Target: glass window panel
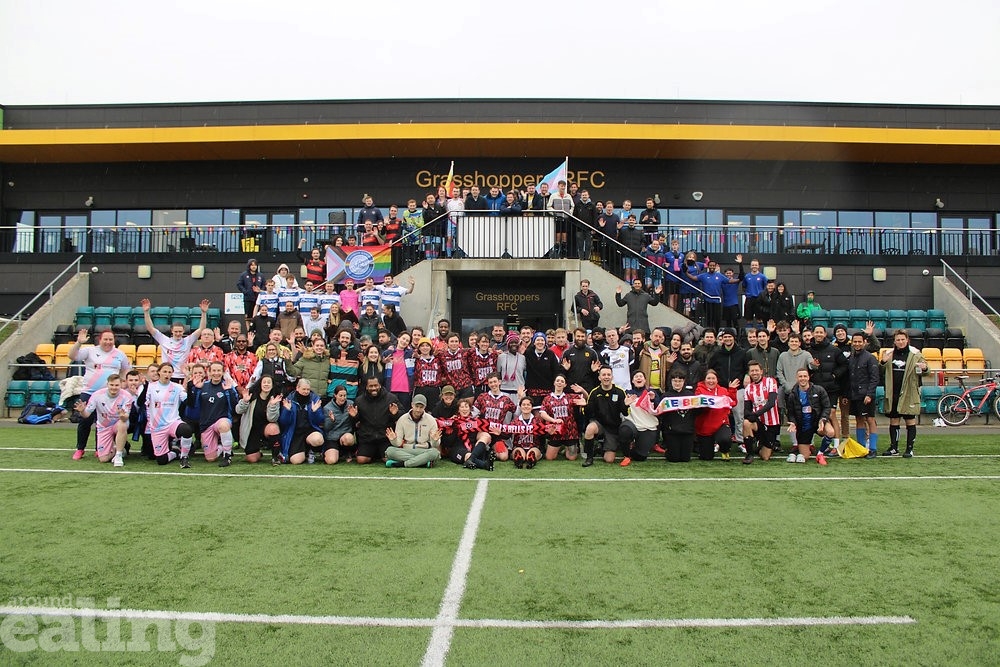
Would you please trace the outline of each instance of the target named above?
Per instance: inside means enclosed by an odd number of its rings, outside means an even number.
[[[281,252],[290,252],[294,251],[297,241],[296,218],[296,213],[272,213],[271,220],[273,239],[273,250]]]
[[[966,219],[968,230],[967,248],[969,254],[976,255],[985,255],[992,254],[993,249],[991,227],[991,220],[987,217],[971,217]]]
[[[118,210],[117,215],[117,223],[116,246],[118,252],[149,252],[152,244],[152,233],[151,226],[154,219],[159,218],[161,213],[175,213],[166,211],[158,211],[152,212],[146,209],[140,210]],[[184,211],[177,211],[183,221]]]
[[[65,235],[72,247],[72,252],[88,252],[88,214],[73,214],[64,216],[64,224],[66,228]]]
[[[873,231],[874,219],[873,211],[841,211],[837,212],[839,232],[838,239],[842,253],[853,253],[876,254],[876,239]],[[833,247],[837,247],[836,241]]]
[[[41,229],[41,242],[39,250],[43,253],[52,253],[61,252],[63,247],[63,219],[61,215],[39,215],[39,226]]]
[[[16,252],[34,252],[35,248],[35,215],[33,211],[22,211],[18,217],[16,223],[16,234],[13,251]]]
[[[316,212],[317,233],[322,238],[334,238],[335,236],[344,234],[348,218],[348,214],[344,209],[324,208],[319,208]]]
[[[724,234],[720,235],[720,241],[724,239],[726,243],[711,243],[707,249],[713,253],[724,252],[745,252],[749,242],[749,236],[752,231],[752,218],[750,214],[736,213],[726,213]],[[715,232],[718,228],[710,227],[710,237],[716,237]]]
[[[899,212],[875,212],[875,226],[877,230],[878,249],[881,254],[903,254],[908,252],[909,234],[907,230],[909,226],[909,213]]]
[[[794,252],[814,252],[819,248],[826,249],[831,235],[827,228],[836,227],[837,216],[835,211],[802,211],[797,225],[793,216],[789,216],[787,211],[784,217],[783,232],[784,250]]]
[[[324,221],[318,219],[316,209],[308,208],[301,208],[298,212],[298,222],[299,226],[298,231],[301,238],[305,239],[304,249],[308,249],[313,247],[317,238],[327,238],[320,234],[320,226],[317,224]],[[328,226],[323,225],[324,233]]]
[[[748,238],[748,243],[745,249],[737,250],[741,252],[747,252],[752,254],[761,253],[777,253],[777,233],[779,218],[779,214],[756,214],[754,218],[752,232]]]
[[[940,253],[944,255],[962,255],[965,253],[964,246],[964,235],[962,230],[965,222],[963,218],[941,216],[940,221],[941,231],[939,235],[940,239]]]
[[[911,229],[916,231],[911,232],[909,253],[930,255],[937,254],[935,243],[937,235],[937,213],[922,213],[911,213]]]

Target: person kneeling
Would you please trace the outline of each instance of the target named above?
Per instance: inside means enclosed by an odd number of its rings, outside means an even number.
[[[441,439],[441,433],[434,418],[426,411],[427,401],[424,395],[418,394],[413,397],[410,410],[397,419],[395,430],[391,428],[386,428],[386,436],[392,444],[385,450],[386,467],[432,467],[440,457],[439,447]]]
[[[829,397],[824,388],[810,382],[808,369],[801,369],[796,372],[797,385],[785,393],[786,409],[789,420],[788,429],[798,447],[798,454],[791,453],[786,461],[794,463],[804,463],[809,459],[812,440],[817,433],[824,437],[833,437],[834,431],[830,421],[831,407]],[[819,465],[828,465],[824,453],[818,452],[816,458]]]

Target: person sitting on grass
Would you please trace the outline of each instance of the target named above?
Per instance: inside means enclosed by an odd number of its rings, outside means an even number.
[[[315,463],[315,451],[322,450],[324,444],[322,400],[312,389],[308,379],[299,379],[293,390],[282,401],[278,421],[278,425],[281,432],[281,450],[278,462],[295,464]]]
[[[133,395],[122,389],[122,381],[120,375],[112,375],[107,378],[106,386],[94,392],[85,404],[78,400],[74,408],[85,419],[96,413],[96,453],[99,461],[103,463],[113,461],[114,467],[124,467],[123,458],[130,410],[135,400]]]
[[[264,446],[271,446],[272,458],[276,463],[280,452],[280,433],[277,421],[280,414],[281,393],[275,388],[274,377],[270,375],[264,375],[253,385],[248,388],[238,388],[241,395],[235,409],[236,413],[242,416],[239,427],[239,441],[244,451],[247,464],[260,462]]]
[[[636,371],[631,378],[631,389],[626,392],[626,402],[629,406],[629,412],[623,420],[619,432],[619,440],[622,447],[623,458],[620,465],[627,468],[633,461],[645,461],[656,443],[659,432],[659,417],[654,411],[660,400],[660,394],[656,389],[647,387],[646,376],[642,371]]]
[[[412,398],[410,410],[398,418],[395,429],[386,428],[386,436],[392,444],[386,450],[386,466],[399,468],[432,467],[440,457],[441,432],[434,417],[426,412],[427,398],[421,394],[417,394]]]
[[[787,429],[798,448],[798,454],[793,450],[789,455],[787,461],[791,463],[806,463],[810,455],[813,438],[817,433],[824,437],[833,438],[834,430],[830,419],[831,407],[829,397],[824,388],[811,383],[808,369],[799,369],[796,374],[796,386],[785,394],[786,412],[789,422]],[[818,452],[816,456],[817,463],[822,466],[828,465],[823,452]]]
[[[542,456],[541,445],[542,436],[555,430],[555,425],[549,426],[549,422],[540,414],[536,416],[533,412],[533,404],[531,398],[523,395],[523,390],[518,404],[519,414],[512,419],[510,423],[503,426],[492,426],[490,432],[495,435],[509,434],[511,438],[511,457],[516,468],[533,469]]]
[[[463,398],[457,400],[457,412],[452,418],[439,418],[438,423],[449,440],[449,458],[456,463],[462,465],[468,469],[494,470],[495,457],[493,451],[489,446],[489,440],[479,441],[477,437],[482,427],[480,420],[473,415],[472,398]],[[443,397],[447,395],[449,389],[453,395],[455,389],[447,385],[444,390]]]

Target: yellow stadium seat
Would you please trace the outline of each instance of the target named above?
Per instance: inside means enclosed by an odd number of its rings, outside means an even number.
[[[965,348],[963,356],[966,374],[975,379],[980,379],[984,377],[986,369],[986,364],[984,355],[982,349],[978,348]]]
[[[136,351],[135,364],[136,368],[141,372],[151,364],[156,362],[158,358],[158,353],[157,346],[152,344],[144,344],[138,346]]]
[[[35,354],[42,359],[44,363],[50,365],[53,363],[55,355],[55,345],[51,343],[39,343],[34,350]]]
[[[964,374],[964,360],[962,355],[962,351],[957,348],[949,348],[947,347],[942,349],[942,361],[944,369],[949,378]]]
[[[130,364],[134,366],[136,361],[136,352],[137,354],[136,346],[132,344],[123,344],[117,346],[120,351],[128,358]]]
[[[921,352],[928,365],[928,372],[937,372],[943,370],[944,366],[943,365],[942,354],[940,350],[936,348],[924,348]]]

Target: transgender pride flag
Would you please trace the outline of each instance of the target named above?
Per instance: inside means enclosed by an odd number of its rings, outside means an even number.
[[[549,192],[553,193],[558,191],[557,183],[561,180],[568,182],[568,155],[564,161],[551,172],[541,179],[537,184],[539,188],[544,183],[548,184]]]

